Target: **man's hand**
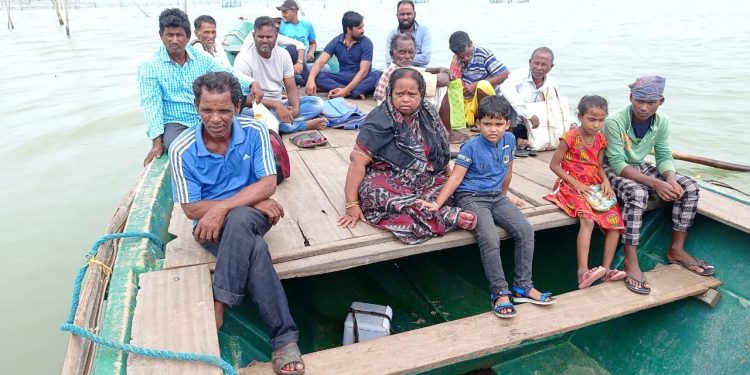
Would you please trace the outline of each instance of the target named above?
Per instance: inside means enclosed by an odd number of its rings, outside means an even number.
[[[684,193],[682,186],[678,183],[673,174],[671,174],[667,176],[666,181],[672,186],[673,190],[677,195],[678,196],[674,199],[678,199],[682,197]]]
[[[294,75],[295,74],[301,74],[303,70],[303,62],[296,62],[293,66]]]
[[[280,219],[284,216],[284,209],[278,202],[270,198],[268,198],[255,204],[253,207],[263,213],[267,217],[269,222],[273,225],[277,224]]]
[[[463,83],[463,93],[465,97],[473,96],[475,94],[477,86],[477,85],[476,81],[475,83],[467,84]]]
[[[681,188],[677,189],[676,190],[674,186],[667,182],[656,178],[656,181],[653,187],[656,191],[658,196],[665,201],[673,201],[679,198],[682,194]]]
[[[164,147],[161,135],[152,140],[152,146],[145,159],[144,160],[143,165],[145,166],[149,163],[156,157],[160,157],[164,152]]]
[[[305,87],[305,93],[309,96],[313,96],[315,95],[317,91],[317,87],[315,83],[314,79],[308,79],[308,81]]]
[[[307,62],[309,62],[311,63],[315,61],[314,54],[312,51],[309,51],[307,54]]]
[[[531,124],[531,127],[534,129],[538,128],[540,123],[539,118],[535,115],[534,115],[528,119]]]
[[[226,216],[229,211],[223,204],[219,203],[210,208],[199,221],[194,231],[195,240],[199,242],[216,242],[220,240],[221,232]]]
[[[340,97],[346,97],[351,93],[345,88],[336,88],[332,90],[330,90],[328,95],[329,99]]]
[[[262,88],[258,81],[254,81],[250,87],[250,91],[246,99],[246,103],[248,106],[252,106],[253,102],[260,103],[264,96]]]
[[[292,112],[292,108],[286,106],[280,105],[275,109],[276,113],[282,122],[287,123],[292,123],[295,117],[293,113]]]

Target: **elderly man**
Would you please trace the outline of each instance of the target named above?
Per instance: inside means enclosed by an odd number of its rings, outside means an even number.
[[[159,32],[163,45],[159,47],[153,57],[142,63],[138,69],[138,76],[140,92],[140,101],[145,119],[147,136],[152,140],[152,146],[144,160],[144,165],[164,153],[174,139],[185,129],[198,123],[199,117],[195,109],[192,82],[199,76],[210,71],[226,71],[235,73],[242,84],[244,93],[247,94],[247,103],[252,103],[253,99],[260,101],[263,95],[262,87],[251,78],[228,67],[223,67],[209,55],[200,52],[187,43],[191,34],[189,18],[181,9],[165,9],[159,16]]]
[[[285,50],[276,46],[278,33],[274,21],[268,17],[259,17],[254,22],[254,29],[252,33],[253,43],[239,53],[235,60],[235,68],[259,81],[264,90],[263,104],[274,112],[280,121],[279,130],[283,133],[290,133],[308,129],[324,129],[327,121],[323,118],[318,118],[323,108],[323,99],[316,96],[307,96],[300,98],[294,79],[294,73],[292,64]],[[282,90],[286,91],[287,99],[282,99]]]
[[[527,125],[535,129],[539,126],[540,122],[539,118],[527,109],[527,103],[542,102],[555,98],[560,99],[559,88],[555,80],[549,73],[554,66],[554,54],[552,50],[546,47],[539,47],[532,52],[527,69],[514,70],[509,76],[507,80],[501,84],[502,95],[508,99],[517,114],[517,122],[513,124],[513,132],[516,137],[517,142],[516,157],[536,156],[538,151],[529,146]],[[568,110],[565,111],[563,120],[568,120],[565,116]]]
[[[207,53],[213,57],[223,66],[227,67],[231,65],[221,43],[216,44],[216,22],[214,18],[208,15],[201,15],[194,20],[195,34],[195,38],[189,43],[198,49]]]
[[[390,64],[392,60],[390,54],[391,41],[396,35],[405,33],[413,36],[416,44],[416,55],[413,60],[413,66],[420,67],[427,67],[431,59],[432,46],[431,35],[429,29],[415,20],[416,15],[414,2],[411,0],[400,0],[397,4],[397,13],[398,27],[390,32],[386,39],[386,46],[387,50],[386,57],[386,64]]]
[[[173,200],[179,203],[187,216],[197,222],[193,231],[196,240],[217,257],[213,286],[215,315],[217,328],[221,328],[225,306],[238,306],[247,294],[251,295],[269,332],[274,370],[278,373],[302,373],[304,366],[297,344],[298,330],[289,310],[284,290],[273,266],[267,244],[262,236],[284,216],[283,208],[271,198],[276,188],[275,164],[267,128],[252,118],[234,116],[240,109],[242,94],[238,80],[227,72],[210,72],[197,78],[193,84],[195,110],[200,114],[200,121],[196,126],[182,133],[169,151],[172,179]]]
[[[667,252],[667,260],[671,263],[676,263],[697,274],[704,276],[714,275],[715,268],[702,260],[690,255],[684,247],[687,231],[691,226],[696,215],[699,196],[699,185],[693,180],[676,172],[670,145],[670,124],[667,116],[656,112],[664,102],[663,92],[665,85],[665,78],[657,76],[645,76],[637,79],[630,87],[630,105],[609,115],[604,126],[604,134],[608,142],[605,169],[612,186],[620,200],[624,202],[622,212],[625,228],[622,238],[625,256],[626,285],[631,291],[642,294],[649,294],[651,289],[639,267],[637,255],[642,219],[649,197],[654,195],[673,204],[672,212],[673,232],[671,244]],[[653,150],[655,154],[655,165],[644,161],[646,157]]]
[[[376,87],[373,97],[379,104],[386,99],[386,89],[391,75],[396,69],[409,67],[419,71],[422,74],[426,84],[426,100],[438,108],[446,92],[446,88],[450,79],[450,70],[447,68],[428,68],[414,67],[413,64],[415,60],[416,50],[416,43],[413,35],[409,34],[398,34],[391,39],[389,54],[392,59],[392,63],[388,67],[383,73]]]
[[[486,96],[496,95],[499,90],[499,85],[505,81],[509,75],[509,70],[495,56],[492,52],[479,46],[475,46],[466,32],[458,31],[452,34],[449,39],[449,48],[454,54],[451,66],[451,71],[456,78],[461,78],[464,96],[464,115],[466,125],[470,127],[475,125],[475,116],[480,101]],[[450,128],[450,113],[447,95],[440,108],[446,108],[439,113],[450,135],[449,139],[451,143],[461,143],[469,137],[465,134],[454,131]]]
[[[373,92],[382,72],[377,70],[371,70],[373,54],[373,45],[371,40],[365,36],[363,16],[353,11],[348,11],[343,15],[342,22],[343,33],[334,38],[329,42],[311,70],[305,89],[307,95],[314,95],[320,89],[328,92],[328,98],[347,97],[363,98],[368,94]],[[337,57],[340,69],[339,73],[325,72],[321,71],[330,58],[335,55]]]

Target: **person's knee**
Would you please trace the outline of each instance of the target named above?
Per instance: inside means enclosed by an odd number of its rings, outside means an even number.
[[[642,209],[646,209],[648,203],[649,193],[646,187],[639,184],[631,187],[626,196],[625,201],[625,205],[629,205],[638,208]]]
[[[588,218],[580,218],[580,226],[581,228],[586,230],[589,231],[593,230],[594,225],[594,221],[592,219]]]
[[[263,216],[260,212],[250,207],[244,206],[236,207],[229,211],[226,218],[225,228],[234,227],[249,228],[254,233],[260,233],[261,231],[260,225],[265,218]]]
[[[685,176],[679,176],[682,177],[678,179],[678,182],[683,189],[684,193],[687,197],[693,197],[697,198],[699,194],[700,187],[697,181]]]

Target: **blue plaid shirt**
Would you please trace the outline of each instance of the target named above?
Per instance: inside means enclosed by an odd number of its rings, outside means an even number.
[[[210,55],[200,52],[190,45],[185,47],[188,58],[186,63],[181,66],[173,62],[170,58],[166,49],[162,44],[153,57],[141,64],[138,68],[138,75],[141,106],[145,117],[146,129],[146,134],[151,140],[164,133],[164,125],[168,123],[179,123],[189,127],[198,123],[200,119],[195,109],[192,87],[193,81],[198,77],[210,71],[226,71],[234,74],[239,79],[244,95],[249,94],[249,88],[254,80],[231,67],[223,67]]]

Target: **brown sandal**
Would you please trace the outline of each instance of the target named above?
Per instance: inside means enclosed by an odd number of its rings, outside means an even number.
[[[297,343],[293,342],[278,349],[272,353],[272,366],[275,373],[282,375],[303,375],[306,369],[296,370],[296,365],[294,370],[283,370],[284,367],[290,364],[301,364],[304,366],[304,362],[299,349]]]

